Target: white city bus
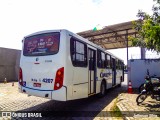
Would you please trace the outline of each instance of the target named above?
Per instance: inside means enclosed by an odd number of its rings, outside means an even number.
[[[124,78],[123,75],[124,75],[123,66],[123,61],[112,54],[108,52],[84,38],[67,30],[54,30],[37,32],[27,36],[23,40],[23,48],[21,54],[19,76],[19,91],[25,93],[29,95],[37,96],[46,98],[61,101],[65,101],[83,98],[85,98],[95,94],[99,94],[100,96],[104,96],[106,91],[105,90],[113,87],[117,85],[120,85]]]

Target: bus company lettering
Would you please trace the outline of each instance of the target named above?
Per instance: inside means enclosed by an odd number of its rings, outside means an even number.
[[[100,75],[101,78],[106,77],[108,77],[112,74],[110,73],[105,73],[101,72]]]

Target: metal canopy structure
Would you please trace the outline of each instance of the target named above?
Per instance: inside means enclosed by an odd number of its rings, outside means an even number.
[[[128,36],[135,36],[136,38],[137,33],[133,28],[133,26],[132,21],[128,21],[130,22],[126,22],[113,25],[107,26],[106,25],[103,29],[95,31],[91,30],[81,32],[77,33],[79,35],[100,46],[107,50],[109,49],[126,48],[127,48],[127,53],[128,51],[128,47],[131,47],[131,41],[128,40]]]

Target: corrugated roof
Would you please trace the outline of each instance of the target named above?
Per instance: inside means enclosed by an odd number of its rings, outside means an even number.
[[[137,33],[133,28],[133,26],[132,21],[128,21],[130,22],[126,22],[113,25],[107,26],[106,25],[103,29],[95,31],[91,30],[89,30],[77,33],[79,35],[83,37],[96,44],[101,46],[106,49],[112,49],[123,48],[127,47],[127,41],[128,41],[128,46],[129,48],[131,45],[131,41],[129,41],[127,39],[129,35],[130,36],[136,36],[137,34]]]

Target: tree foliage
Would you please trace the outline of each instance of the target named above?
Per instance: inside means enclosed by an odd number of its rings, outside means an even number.
[[[139,19],[138,21],[134,21],[133,24],[134,28],[138,33],[139,34],[135,37],[129,37],[129,38],[132,42],[132,46],[137,46],[144,47],[151,50],[156,50],[154,51],[160,52],[160,0],[153,0],[154,2],[154,4],[152,8],[153,13],[154,14],[150,15],[140,10],[138,12],[137,16]]]

